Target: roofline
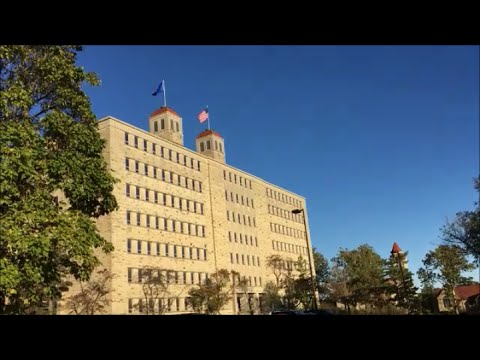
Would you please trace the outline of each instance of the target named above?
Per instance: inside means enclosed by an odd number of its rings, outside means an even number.
[[[291,191],[260,178],[245,171],[223,162],[214,159],[206,156],[184,146],[166,139],[160,137],[147,131],[132,125],[124,121],[109,115],[97,120],[98,124],[104,122],[108,120],[113,120],[133,129],[161,139],[161,140],[176,146],[180,147],[193,154],[199,157],[209,161],[213,161],[221,165],[232,169],[249,176],[266,184],[273,186],[302,199],[305,200],[307,199],[303,196],[295,193]]]

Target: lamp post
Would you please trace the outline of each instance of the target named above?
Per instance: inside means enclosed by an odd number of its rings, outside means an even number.
[[[303,213],[303,219],[305,230],[305,234],[309,259],[309,265],[311,280],[311,284],[313,292],[312,294],[313,296],[313,310],[317,311],[317,302],[316,289],[316,285],[315,287],[316,282],[313,275],[313,259],[311,255],[309,240],[308,235],[308,231],[306,223],[306,219],[304,209],[294,209],[291,213],[296,214]]]

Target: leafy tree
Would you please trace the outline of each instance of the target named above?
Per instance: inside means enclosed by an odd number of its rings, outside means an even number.
[[[98,127],[87,96],[82,90],[82,84],[98,85],[99,81],[96,75],[76,66],[76,55],[82,48],[78,46],[0,46],[0,223],[0,313],[23,313],[27,307],[44,299],[58,299],[61,295],[59,285],[64,277],[70,275],[81,281],[87,281],[95,267],[100,263],[94,252],[97,248],[109,253],[113,248],[97,231],[94,219],[117,209],[117,203],[112,193],[115,181],[109,172],[102,154],[104,143],[98,132]],[[53,195],[57,191],[65,195],[66,200],[62,207],[57,205]]]
[[[461,248],[468,254],[474,257],[479,267],[480,263],[480,201],[475,202],[475,207],[474,211],[468,211],[458,212],[454,221],[443,226],[442,231],[444,241],[448,244],[455,245]],[[474,186],[480,196],[480,177],[477,177],[474,181]]]
[[[392,300],[395,302],[396,306],[406,309],[410,312],[415,312],[417,302],[416,299],[416,295],[417,289],[414,284],[412,272],[403,266],[404,260],[408,253],[396,253],[389,258],[386,262],[386,274],[389,284],[387,289],[387,293],[392,296]]]
[[[461,276],[463,272],[472,270],[476,267],[469,262],[464,252],[460,247],[453,245],[440,245],[435,250],[428,252],[423,260],[424,268],[420,268],[418,272],[419,276],[426,281],[436,280],[440,282],[446,294],[447,298],[449,298],[454,307],[455,312],[458,313],[458,302],[454,296],[454,288],[459,285],[471,283],[471,278]]]
[[[330,273],[329,263],[327,259],[319,252],[313,247],[313,259],[315,268],[316,278],[316,284],[320,299],[326,300],[328,293],[328,288],[327,283],[329,279]]]
[[[280,290],[275,283],[270,281],[271,282],[267,282],[265,286],[263,291],[264,293],[263,299],[264,309],[265,312],[270,312],[283,307],[281,299],[281,297],[279,294],[279,290]]]
[[[343,273],[346,277],[346,285],[348,290],[351,294],[349,300],[344,299],[355,306],[358,303],[373,304],[377,301],[379,296],[385,288],[383,272],[383,260],[374,250],[371,246],[364,244],[353,250],[341,249],[334,261],[335,265],[338,269],[342,269]]]
[[[235,290],[230,281],[230,277],[231,273],[225,269],[221,269],[210,275],[203,285],[202,283],[197,287],[192,288],[189,290],[190,302],[195,312],[204,312],[208,314],[219,314],[222,308],[231,300],[233,291]]]
[[[257,305],[256,300],[249,295],[253,293],[253,291],[248,280],[244,277],[244,278],[239,280],[237,284],[236,282],[236,287],[244,297],[246,303],[248,307],[248,312],[250,315],[254,315],[257,310]]]
[[[340,303],[344,305],[345,309],[349,312],[351,311],[350,307],[355,305],[353,302],[353,293],[349,288],[347,284],[348,282],[348,278],[346,270],[340,261],[339,263],[335,258],[332,261],[333,265],[330,271],[328,282],[328,298],[330,302],[335,303]]]
[[[106,269],[97,272],[98,277],[97,281],[92,279],[86,283],[82,282],[79,283],[80,291],[68,297],[65,305],[71,314],[82,315],[93,315],[97,313],[105,313],[105,308],[111,304],[111,300],[107,297],[110,292],[109,284],[114,276],[111,272]]]

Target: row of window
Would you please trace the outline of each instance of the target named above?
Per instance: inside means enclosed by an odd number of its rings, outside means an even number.
[[[169,219],[147,214],[135,212],[127,210],[126,215],[126,223],[132,225],[140,226],[160,230],[174,232],[201,237],[205,237],[205,226],[184,222],[177,220],[173,219]]]
[[[170,160],[187,167],[200,171],[200,161],[179,153],[160,145],[153,143],[149,142],[144,139],[140,139],[142,142],[142,149],[147,152],[159,156],[164,159]],[[126,132],[125,133],[125,144],[139,149],[139,140],[138,136],[134,136]],[[129,140],[133,136],[133,143]]]
[[[281,201],[288,204],[293,205],[297,207],[301,207],[301,203],[299,200],[295,199],[290,196],[283,194],[269,188],[267,188],[266,191],[268,197]]]
[[[290,236],[297,238],[300,238],[305,239],[305,232],[282,225],[274,223],[270,223],[270,229],[272,232]]]
[[[206,140],[205,142],[200,142],[200,151],[203,152],[211,149],[211,144],[210,140]],[[221,142],[216,140],[213,140],[214,146],[216,151],[223,153],[223,147]]]
[[[260,260],[259,256],[249,255],[240,254],[236,253],[237,254],[230,253],[230,260],[232,264],[234,263],[243,265],[252,266],[260,266]]]
[[[238,183],[246,188],[252,189],[252,183],[251,181],[247,179],[242,177],[243,176],[238,176]],[[233,173],[229,172],[227,177],[227,171],[224,170],[223,173],[224,179],[234,183],[237,184],[237,175]]]
[[[126,197],[133,197],[136,199],[163,205],[182,210],[199,214],[204,214],[204,207],[203,203],[197,202],[193,200],[186,199],[178,197],[168,194],[133,185],[126,183]]]
[[[258,241],[256,235],[255,237],[241,234],[241,233],[238,234],[235,232],[228,231],[228,237],[230,242],[234,241],[235,243],[240,242],[241,245],[245,242],[246,245],[250,245],[253,246],[255,241],[255,246],[258,247]]]
[[[248,221],[248,226],[251,226],[256,227],[256,224],[255,217],[252,217],[244,215],[242,216],[243,215],[237,213],[237,216],[234,215],[236,214],[232,211],[231,213],[228,209],[227,212],[227,219],[228,221],[232,221],[236,223],[238,219],[238,224],[242,224],[242,218],[243,220],[243,224],[246,225],[247,225],[247,219]]]
[[[249,197],[244,197],[243,195],[235,194],[235,198],[233,192],[230,192],[230,197],[227,190],[225,190],[225,199],[228,201],[234,202],[236,198],[236,203],[238,203],[242,205],[246,205],[246,206],[254,208],[254,206],[253,199],[247,198]]]
[[[203,248],[183,246],[151,241],[132,239],[127,239],[127,253],[170,257],[186,259],[207,261],[207,250]]]
[[[272,245],[274,250],[293,253],[298,254],[302,254],[307,255],[307,249],[304,247],[287,243],[276,241],[272,241]]]
[[[268,213],[274,215],[293,221],[300,223],[304,222],[299,214],[294,214],[290,211],[285,210],[271,205],[268,205]]]
[[[201,272],[193,272],[177,271],[157,269],[128,268],[128,283],[149,283],[150,281],[159,285],[174,284],[188,284],[192,285],[205,283],[208,278],[208,274]]]
[[[174,132],[180,132],[179,122],[175,120],[171,119],[170,120],[170,125],[169,129]],[[160,129],[163,130],[168,129],[168,122],[165,118],[161,118],[160,121]],[[154,121],[154,132],[158,132],[159,128],[158,123],[158,121]]]
[[[202,192],[202,182],[165,170],[131,159],[127,158],[125,160],[125,170],[130,171],[159,180],[199,192]],[[140,168],[142,169],[143,173],[140,173]]]
[[[259,275],[257,282],[257,277],[255,276],[248,276],[248,279],[246,276],[242,276],[238,275],[237,280],[238,281],[240,281],[240,279],[245,280],[243,281],[248,280],[248,285],[251,286],[262,286],[262,279]],[[241,294],[237,295],[237,300],[243,296],[245,296],[245,294]],[[240,311],[240,306],[239,309]],[[253,278],[253,282],[252,280]]]
[[[149,299],[141,298],[128,298],[128,313],[152,314],[167,313],[185,311],[191,311],[192,309],[190,303],[189,298],[180,298],[176,297],[176,298]]]

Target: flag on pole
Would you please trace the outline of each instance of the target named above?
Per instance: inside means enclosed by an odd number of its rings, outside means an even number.
[[[201,124],[202,123],[208,119],[208,106],[200,112],[197,116],[197,117]]]
[[[164,80],[162,80],[158,87],[155,91],[155,92],[152,93],[153,96],[157,96],[158,94],[163,92],[164,93],[165,91]]]

